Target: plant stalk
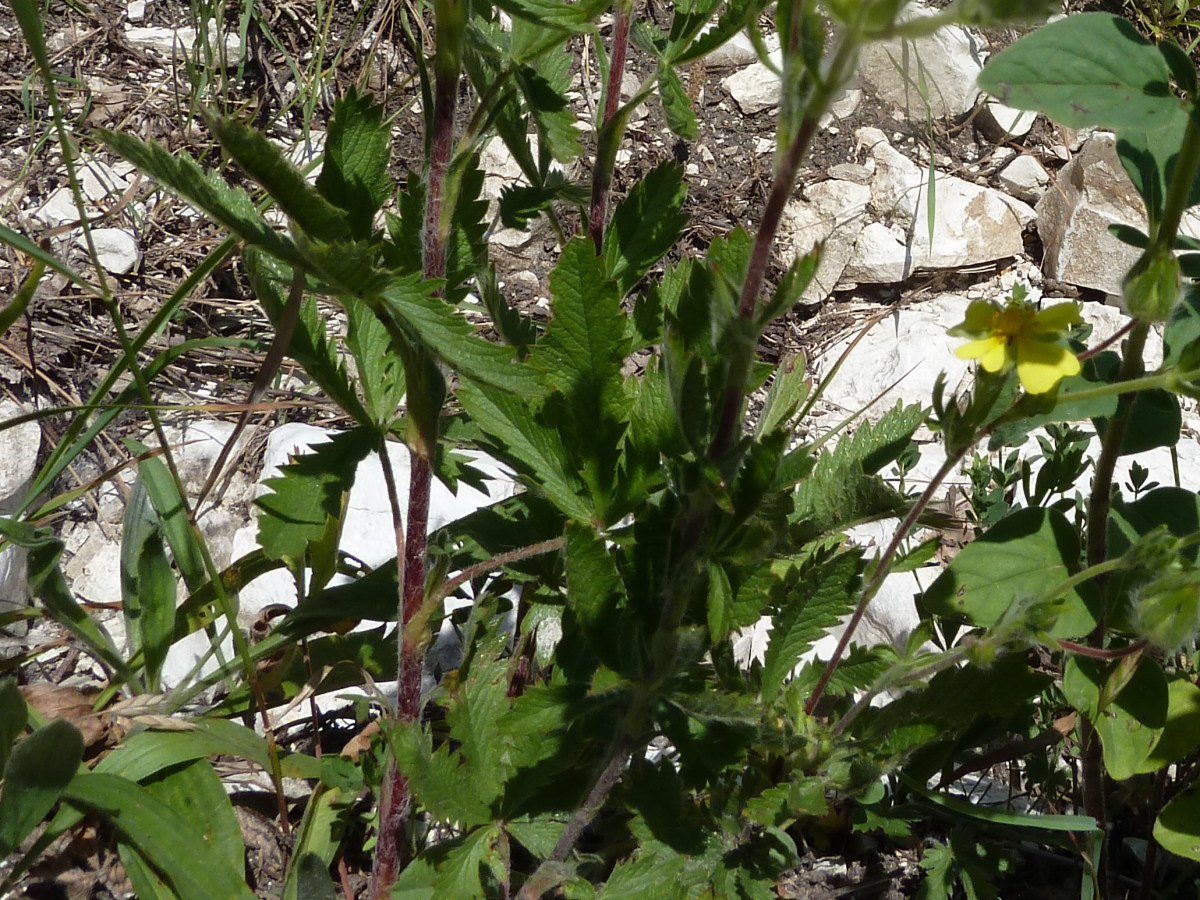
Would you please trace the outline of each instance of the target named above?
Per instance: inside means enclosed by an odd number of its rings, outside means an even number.
[[[422,644],[412,641],[404,627],[421,609],[425,592],[428,518],[439,409],[427,401],[430,370],[436,366],[425,348],[414,346],[406,356],[405,375],[407,384],[410,473],[408,508],[402,549],[398,544],[400,607],[399,612],[399,662],[396,717],[402,722],[418,722],[421,715]],[[458,89],[466,24],[466,0],[436,0],[434,7],[437,42],[433,66],[435,84],[432,123],[427,175],[423,237],[423,276],[430,280],[444,279],[453,220],[453,204],[446,203],[447,183],[455,142]],[[386,769],[380,805],[379,835],[369,894],[372,900],[385,900],[404,865],[413,800],[410,785],[391,756]]]
[[[627,57],[630,31],[634,9],[633,0],[619,0],[614,6],[613,35],[601,123],[597,133],[596,163],[593,172],[591,202],[588,231],[598,255],[602,250],[617,147],[623,135],[622,119],[616,118],[620,100],[621,84]]]

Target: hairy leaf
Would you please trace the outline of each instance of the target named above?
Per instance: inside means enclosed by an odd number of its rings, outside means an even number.
[[[330,242],[343,240],[351,236],[351,228],[345,211],[333,205],[313,187],[279,149],[260,132],[233,118],[222,117],[209,120],[209,124],[222,146],[253,179],[265,188],[279,207],[310,237]]]
[[[801,655],[832,626],[853,607],[859,587],[859,558],[856,553],[838,552],[793,572],[786,583],[787,598],[781,610],[775,617],[766,653],[762,675],[762,695],[765,702],[770,702],[779,693],[787,676],[798,663]]]
[[[627,293],[676,242],[688,222],[683,210],[686,194],[682,167],[677,163],[669,162],[660,165],[647,174],[615,209],[604,242],[604,262],[605,274],[619,283],[623,293]]]
[[[259,541],[265,553],[272,558],[302,559],[308,542],[322,537],[329,517],[340,516],[343,496],[353,485],[357,465],[375,448],[376,439],[370,430],[360,427],[334,436],[327,442],[320,444],[281,468],[281,475],[263,482],[272,491],[255,501],[263,513],[259,522]]]
[[[390,152],[389,130],[383,123],[383,107],[352,88],[344,97],[335,102],[333,115],[328,126],[323,165],[315,185],[326,200],[346,211],[352,237],[361,240],[370,237],[374,229],[375,214],[388,198],[390,186],[388,167]]]
[[[97,129],[98,136],[112,150],[137,166],[166,187],[201,210],[249,244],[266,251],[293,266],[304,267],[303,257],[292,242],[273,228],[258,212],[244,190],[229,187],[218,173],[206,173],[186,152],[173,153],[154,142],[146,143],[126,134]]]

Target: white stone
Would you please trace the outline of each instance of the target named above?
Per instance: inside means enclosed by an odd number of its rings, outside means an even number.
[[[170,28],[155,26],[125,28],[125,37],[131,43],[144,49],[152,50],[180,65],[198,55],[200,64],[205,62],[204,53],[198,49],[199,36],[194,28]],[[222,45],[213,40],[210,45],[215,64],[234,65],[241,61],[244,51],[236,32],[226,32],[223,39],[224,61],[219,59]],[[205,33],[212,39],[220,26],[211,21]]]
[[[80,170],[80,186],[85,197],[94,204],[107,200],[115,201],[126,191],[130,184],[129,179],[113,167],[94,157],[88,159]]]
[[[875,420],[898,401],[928,406],[938,374],[945,371],[948,389],[956,387],[968,373],[971,364],[953,355],[962,340],[948,336],[945,331],[962,321],[968,301],[955,294],[944,294],[901,309],[881,319],[863,336],[846,361],[825,387],[824,399],[845,415],[861,410],[887,389],[886,397],[867,414]],[[832,345],[814,361],[814,370],[824,379],[835,362],[858,335],[857,329]]]
[[[10,515],[18,509],[36,472],[41,439],[41,429],[36,421],[29,421],[0,431],[0,515]],[[22,608],[30,602],[30,596],[26,567],[27,550],[7,544],[0,552],[0,612]],[[29,411],[8,400],[0,400],[0,423],[7,422]]]
[[[292,164],[305,173],[306,181],[311,184],[315,184],[321,170],[320,162],[324,151],[326,140],[326,132],[310,130],[306,138],[302,138],[285,151]]]
[[[978,93],[976,78],[982,67],[977,41],[967,30],[958,26],[939,28],[934,34],[911,41],[894,40],[867,44],[860,55],[859,81],[874,97],[908,113],[913,120],[920,121],[928,114],[936,119],[963,115],[973,109]],[[935,13],[915,2],[906,8],[903,18],[930,16]],[[921,97],[917,87],[922,81],[927,87],[928,99]]]
[[[802,294],[802,301],[809,303],[820,303],[833,291],[854,251],[855,244],[862,229],[871,195],[870,187],[857,183],[832,179],[814,184],[806,190],[804,201],[790,201],[785,209],[781,235],[791,247],[790,255],[796,257],[804,256],[819,242],[824,242],[821,259],[814,277]]]
[[[1014,109],[1003,104],[996,100],[989,100],[980,110],[976,120],[976,125],[983,134],[991,140],[999,142],[1023,138],[1029,134],[1037,117],[1036,111]]]
[[[998,178],[1000,184],[1015,197],[1028,203],[1035,203],[1043,194],[1050,181],[1050,176],[1044,167],[1032,155],[1020,154],[1000,171]]]
[[[56,189],[49,195],[44,203],[35,211],[33,215],[48,225],[55,228],[78,221],[80,217],[80,213],[69,187],[63,186]]]
[[[1119,295],[1123,276],[1141,255],[1139,250],[1120,241],[1108,232],[1110,224],[1123,224],[1146,230],[1146,216],[1144,203],[1126,174],[1116,154],[1115,138],[1111,133],[1097,132],[1081,147],[1080,151],[1058,174],[1054,187],[1046,191],[1037,205],[1038,229],[1044,248],[1043,271],[1050,278]]]
[[[762,62],[756,62],[722,80],[722,85],[728,92],[743,114],[751,115],[777,106],[781,99],[782,91],[779,75]],[[778,59],[773,58],[773,62],[778,66]]]
[[[126,10],[126,16],[128,21],[132,23],[139,23],[144,21],[146,12],[146,4],[145,0],[131,0],[127,3]]]
[[[140,250],[136,239],[133,234],[123,229],[113,228],[96,228],[91,233],[97,259],[107,272],[118,275],[128,274],[136,267],[140,259]],[[84,236],[80,235],[75,242],[80,246],[86,248],[87,244]]]
[[[750,65],[758,61],[757,51],[749,37],[743,32],[738,32],[728,39],[725,43],[711,51],[704,58],[704,62],[707,67],[714,68],[731,68]],[[779,40],[773,36],[769,39],[777,45]],[[712,26],[705,28],[703,33],[707,33]]]
[[[19,506],[23,494],[35,474],[41,438],[41,430],[36,420],[0,430],[0,515],[11,513]],[[0,400],[0,423],[5,423],[30,411],[8,400]]]
[[[948,175],[938,174],[934,187],[932,235],[927,225],[931,203],[926,171],[889,145],[878,128],[862,128],[855,134],[876,162],[872,204],[876,213],[901,232],[893,236],[896,246],[890,248],[883,231],[874,229],[867,244],[860,238],[859,244],[864,249],[850,260],[844,277],[861,282],[879,280],[883,274],[890,280],[904,280],[917,268],[956,268],[1020,254],[1023,250],[1022,229],[1035,217],[1031,207],[1002,193]]]
[[[865,283],[895,283],[905,280],[911,272],[909,255],[906,248],[904,232],[896,227],[890,227],[880,222],[871,222],[864,227],[857,240],[851,257],[842,271],[842,279]]]

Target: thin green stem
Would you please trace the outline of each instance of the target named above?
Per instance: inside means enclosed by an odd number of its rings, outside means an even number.
[[[882,586],[890,571],[900,546],[931,502],[945,479],[962,460],[974,441],[947,458],[931,479],[925,490],[915,502],[896,530],[890,542],[878,559],[873,576],[863,590],[858,603],[830,659],[827,663],[805,706],[806,715],[812,715],[830,680],[834,674],[870,603]]]

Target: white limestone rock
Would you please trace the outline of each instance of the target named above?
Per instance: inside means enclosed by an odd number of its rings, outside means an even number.
[[[936,119],[960,116],[973,109],[979,92],[975,80],[982,67],[979,44],[973,35],[962,27],[951,26],[939,29],[932,35],[912,41],[894,40],[867,44],[861,53],[859,67],[859,81],[868,92],[878,99],[909,114],[916,121],[923,120],[927,113]],[[904,18],[931,16],[934,11],[914,1],[905,9]],[[923,81],[928,87],[928,101],[920,96],[916,86]]]
[[[723,79],[721,83],[744,115],[752,115],[777,106],[781,98],[782,90],[779,76],[770,68],[761,62],[757,62]],[[772,59],[777,65],[779,59]]]
[[[987,138],[998,143],[1002,142],[1022,139],[1028,135],[1037,117],[1037,113],[1033,111],[1013,109],[995,100],[990,100],[979,109],[975,122],[976,128]]]
[[[16,511],[36,472],[41,439],[41,429],[36,421],[30,421],[0,431],[0,515],[9,515]],[[0,612],[21,608],[29,604],[30,598],[26,564],[27,552],[21,548],[9,545],[0,550]],[[8,400],[0,400],[0,422],[6,422],[29,411]]]
[[[116,275],[124,275],[134,271],[141,258],[141,252],[136,237],[127,230],[116,228],[98,228],[92,230],[91,235],[97,258],[106,271]],[[77,245],[86,249],[87,245],[85,237],[81,234],[76,239]]]
[[[158,53],[166,59],[180,65],[190,60],[198,59],[201,64],[205,63],[205,53],[197,47],[200,37],[196,29],[187,27],[173,28],[154,26],[126,27],[124,36],[133,45]],[[243,59],[244,49],[235,31],[224,33],[222,42],[218,44],[218,35],[221,30],[219,23],[210,20],[205,32],[210,42],[209,50],[215,64],[236,65]],[[224,60],[219,59],[223,50]]]
[[[1146,215],[1144,203],[1126,174],[1116,153],[1116,139],[1111,133],[1097,132],[1083,144],[1078,154],[1059,171],[1054,186],[1045,192],[1037,205],[1037,226],[1044,248],[1043,271],[1050,278],[1119,295],[1123,276],[1138,258],[1140,250],[1123,243],[1109,233],[1108,227],[1113,224],[1124,224],[1146,230]]]
[[[1015,159],[1003,168],[998,176],[999,183],[1013,196],[1028,203],[1036,203],[1045,191],[1050,181],[1050,175],[1036,159],[1026,154],[1018,154]]]
[[[890,146],[882,132],[874,128],[861,128],[856,134],[876,163],[872,187],[872,209],[885,227],[865,228],[843,277],[860,282],[901,281],[918,268],[951,269],[1018,255],[1023,251],[1022,231],[1035,215],[1029,206],[1002,193],[945,174],[936,178],[933,203],[934,223],[932,236],[927,225],[930,199],[927,171]]]
[[[814,184],[806,190],[804,201],[790,201],[784,211],[781,233],[791,248],[791,256],[798,257],[807,254],[817,242],[825,242],[820,263],[812,280],[802,295],[802,302],[812,304],[821,302],[832,293],[853,253],[866,216],[872,192],[868,186],[850,181],[832,179]]]

